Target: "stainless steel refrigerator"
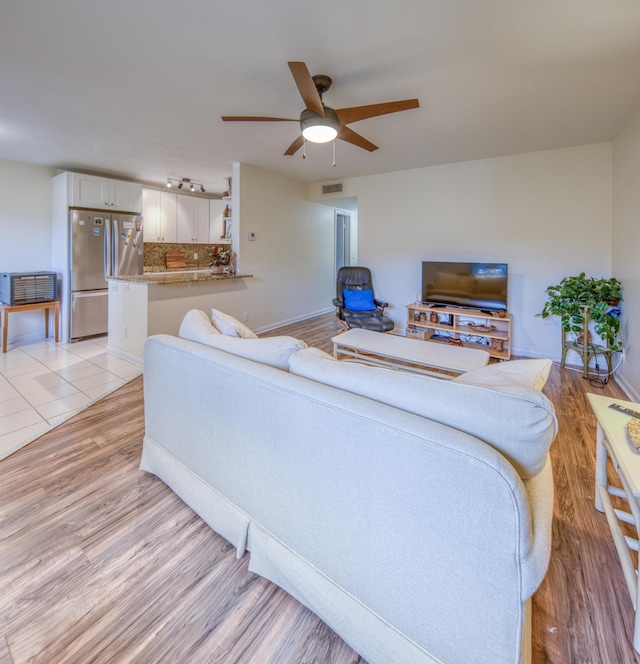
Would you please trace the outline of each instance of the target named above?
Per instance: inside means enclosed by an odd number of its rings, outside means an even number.
[[[70,311],[70,339],[74,340],[79,338],[108,333],[108,280],[110,276],[143,274],[143,220],[141,216],[123,213],[113,214],[98,210],[71,209],[69,215],[70,231],[69,235],[70,277],[69,281]]]

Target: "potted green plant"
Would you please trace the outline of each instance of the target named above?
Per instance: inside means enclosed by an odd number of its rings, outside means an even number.
[[[622,298],[622,285],[616,278],[598,279],[589,277],[583,272],[576,276],[564,277],[559,284],[546,288],[548,298],[540,315],[544,318],[554,315],[560,316],[563,331],[579,334],[583,332],[585,317],[594,322],[594,330],[606,343],[611,350],[619,350],[622,346],[619,336],[620,327],[619,310],[615,308]]]

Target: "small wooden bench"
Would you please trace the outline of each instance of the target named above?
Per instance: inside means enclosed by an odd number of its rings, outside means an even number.
[[[49,310],[54,309],[54,322],[55,342],[59,342],[59,325],[60,301],[49,301],[42,302],[12,305],[0,303],[0,313],[2,313],[3,343],[3,353],[7,353],[8,337],[8,322],[10,313],[21,312],[36,310],[44,310],[45,320],[45,338],[49,337]]]

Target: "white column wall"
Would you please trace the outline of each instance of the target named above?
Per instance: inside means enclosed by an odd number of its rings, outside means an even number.
[[[625,360],[616,377],[633,401],[640,401],[640,239],[640,112],[616,138],[613,143],[613,248],[612,253],[613,273],[623,284],[622,320],[622,337],[625,349]]]
[[[253,274],[254,278],[246,280],[247,290],[236,294],[229,308],[229,313],[243,320],[244,313],[249,313],[249,326],[253,329],[266,330],[282,323],[303,319],[314,313],[330,311],[335,286],[334,263],[334,220],[332,208],[308,201],[306,184],[245,164],[241,164],[234,171],[234,219],[238,217],[238,223],[234,223],[234,245],[239,247],[240,272]],[[255,233],[255,241],[248,241],[248,233]]]

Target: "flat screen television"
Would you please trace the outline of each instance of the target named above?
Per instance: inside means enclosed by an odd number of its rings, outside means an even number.
[[[507,309],[508,267],[507,263],[477,263],[422,261],[422,299],[423,303],[476,308],[490,310]]]

